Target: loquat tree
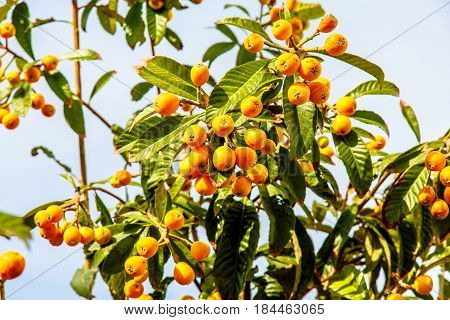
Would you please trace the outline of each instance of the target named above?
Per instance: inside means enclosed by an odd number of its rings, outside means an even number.
[[[390,154],[383,151],[389,131],[386,121],[375,112],[360,108],[358,98],[369,95],[399,96],[398,86],[386,80],[382,69],[368,60],[347,52],[348,40],[337,32],[338,18],[326,13],[320,5],[291,0],[276,4],[276,0],[260,0],[261,10],[255,19],[244,6],[235,5],[245,17],[230,17],[216,22],[215,28],[230,40],[212,44],[205,52],[202,63],[187,66],[168,57],[155,55],[155,47],[165,38],[179,50],[183,46],[176,33],[165,26],[175,11],[186,7],[178,0],[126,1],[128,10],[124,18],[119,11],[117,0],[101,6],[94,0],[81,7],[73,0],[74,51],[62,57],[34,57],[31,44],[31,33],[34,26],[48,21],[30,19],[26,2],[9,1],[2,9],[5,18],[12,9],[12,21],[0,24],[1,50],[11,58],[4,71],[14,64],[18,67],[5,73],[6,85],[1,91],[2,121],[6,128],[14,130],[30,108],[40,109],[46,117],[56,112],[32,87],[42,74],[50,87],[60,99],[68,124],[79,137],[82,177],[76,177],[60,163],[75,192],[69,199],[44,204],[26,214],[22,219],[1,214],[0,235],[27,238],[29,228],[39,227],[41,234],[52,245],[84,246],[85,264],[75,272],[71,284],[78,295],[90,299],[97,274],[107,284],[114,299],[164,299],[169,285],[174,281],[181,285],[196,285],[199,299],[300,299],[311,295],[317,299],[449,299],[450,284],[444,275],[450,261],[449,235],[450,173],[450,129],[434,141],[421,142],[418,122],[412,107],[400,100],[401,111],[419,142],[405,152]],[[153,94],[152,103],[134,114],[124,128],[109,124],[81,94],[80,60],[99,59],[99,53],[79,48],[79,27],[84,30],[91,10],[96,10],[103,28],[113,35],[118,24],[126,30],[126,41],[131,48],[149,41],[153,56],[134,69],[143,80],[132,89],[132,100]],[[124,158],[124,168],[102,181],[88,182],[84,162],[84,112],[86,108],[112,131],[115,150]],[[335,102],[328,101],[333,83],[323,76],[322,61],[335,59],[360,69],[375,79],[357,85]],[[8,252],[0,256],[1,284],[20,275],[26,263],[18,253]],[[209,67],[217,57],[239,47],[235,65],[217,83],[210,74]],[[57,66],[66,60],[73,60],[75,67],[75,93]],[[124,201],[109,186],[118,189],[132,185],[143,190],[134,199]],[[340,190],[333,172],[336,166],[343,166],[348,176],[348,189]],[[92,90],[92,99],[115,73],[110,71],[100,78]],[[327,235],[320,246],[315,248],[309,230],[317,230]],[[20,56],[7,42],[14,35],[27,57]],[[119,201],[113,209],[108,209],[101,198],[104,193]],[[323,46],[308,48],[309,41],[323,36]],[[440,269],[437,286],[429,275],[434,268]],[[239,39],[233,29],[241,29],[248,33],[244,39]],[[268,227],[268,239],[260,239],[261,227]],[[268,215],[269,226],[261,226],[260,215]],[[375,135],[366,129],[372,125],[385,134]],[[126,170],[133,164],[140,169],[135,175]],[[50,150],[39,148],[33,152],[41,151],[56,160]],[[143,283],[148,281],[153,289],[145,294]],[[91,216],[93,201],[100,215]],[[166,264],[172,259],[176,266],[168,271]]]

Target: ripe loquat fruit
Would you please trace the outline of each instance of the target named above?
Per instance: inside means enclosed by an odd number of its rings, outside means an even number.
[[[329,140],[326,136],[322,136],[318,138],[317,141],[319,148],[326,148],[329,144]]]
[[[205,260],[210,254],[210,249],[209,245],[205,242],[201,241],[194,241],[196,242],[192,243],[190,251],[192,255],[195,260],[200,262]]]
[[[204,64],[202,63],[198,63],[193,66],[190,73],[192,82],[197,86],[203,86],[209,80],[209,76],[210,76],[208,67]]]
[[[229,186],[235,181],[236,177],[236,173],[234,170],[232,173],[225,182],[224,182],[218,187],[223,188],[225,188]]]
[[[159,10],[163,8],[165,3],[164,4],[164,0],[148,0],[148,6],[154,10]]]
[[[204,196],[209,196],[215,193],[216,189],[212,182],[211,178],[208,175],[204,175],[200,177],[195,181],[195,188],[198,193]]]
[[[124,288],[124,292],[127,297],[135,299],[135,298],[139,298],[143,293],[144,289],[142,284],[134,280],[130,280],[125,284]]]
[[[328,99],[330,94],[330,86],[328,80],[323,78],[318,78],[318,79],[314,81],[309,83],[310,93],[310,101],[316,104],[321,104],[325,103]]]
[[[450,187],[446,187],[444,190],[443,196],[444,200],[447,204],[450,204]]]
[[[40,229],[40,234],[44,239],[51,240],[55,238],[58,235],[59,231],[57,227],[54,223],[51,223]]]
[[[147,262],[143,257],[139,256],[130,256],[125,262],[125,272],[133,277],[136,277],[142,275],[147,269]]]
[[[254,33],[252,33],[247,36],[244,40],[243,45],[246,51],[247,51],[251,53],[258,53],[262,51],[264,44],[263,38],[258,34]]]
[[[239,147],[235,149],[236,159],[236,165],[240,168],[244,170],[247,170],[255,165],[257,160],[257,156],[256,152],[252,149],[247,147]]]
[[[259,115],[262,111],[263,105],[261,99],[257,97],[253,96],[250,96],[243,99],[240,105],[240,107],[242,114],[248,117],[253,118]]]
[[[214,118],[212,122],[212,127],[215,134],[220,137],[225,137],[229,135],[234,129],[234,122],[232,118],[228,115],[221,115],[219,116]]]
[[[121,186],[125,186],[130,184],[132,180],[132,176],[131,173],[126,170],[118,170],[114,175]]]
[[[286,8],[290,11],[293,11],[295,8],[297,4],[297,0],[287,0],[285,3]]]
[[[175,209],[168,211],[165,215],[164,219],[164,223],[167,228],[171,230],[178,230],[182,228],[185,222],[185,219],[183,214],[180,210],[176,209]]]
[[[189,160],[190,164],[193,168],[201,173],[205,172],[207,170],[209,161],[209,147],[205,145],[203,145],[192,149],[189,155]]]
[[[23,272],[26,266],[26,262],[24,258],[20,253],[13,251],[9,251],[0,255],[0,277],[4,280],[11,280],[16,278],[20,276]]]
[[[215,168],[220,171],[227,171],[234,167],[235,165],[236,160],[236,156],[234,150],[226,146],[219,146],[215,151],[213,155],[213,163]]]
[[[20,122],[20,120],[18,116],[16,114],[12,113],[7,113],[9,114],[4,115],[2,120],[2,124],[4,125],[6,129],[13,130],[17,128]]]
[[[276,21],[280,19],[280,14],[281,8],[279,7],[272,7],[270,10],[269,14],[272,22]]]
[[[50,225],[50,222],[47,217],[47,213],[45,210],[41,210],[37,212],[34,217],[34,221],[37,227],[41,228],[45,228],[46,226]]]
[[[352,127],[351,124],[350,118],[344,115],[336,115],[336,117],[332,124],[332,128],[334,133],[341,136],[344,136],[350,133]]]
[[[174,15],[173,10],[174,9],[171,9],[167,11],[167,20],[168,22],[172,20]]]
[[[49,239],[49,243],[53,246],[60,246],[63,242],[63,233],[59,230],[57,230],[57,232],[55,236]]]
[[[2,121],[3,117],[9,113],[9,110],[6,108],[0,108],[0,124]]]
[[[421,189],[418,195],[418,201],[424,206],[429,206],[435,201],[436,197],[436,193],[433,187],[429,186],[425,186],[425,187]]]
[[[145,271],[142,275],[132,278],[136,281],[140,283],[144,283],[148,278],[149,273],[148,270],[145,270]]]
[[[46,71],[52,71],[56,69],[58,65],[59,61],[60,60],[56,57],[52,55],[47,55],[42,58],[42,64],[44,67]]]
[[[18,84],[20,81],[20,77],[21,73],[20,71],[12,70],[8,72],[6,76],[6,79],[10,84],[14,86]]]
[[[449,212],[449,207],[447,203],[443,200],[442,199],[438,199],[434,201],[432,205],[431,204],[430,212],[432,216],[439,220],[443,220],[444,219],[448,216]]]
[[[291,20],[291,24],[293,32],[293,34],[298,35],[302,33],[303,29],[303,24],[301,20],[297,18],[292,18]]]
[[[232,183],[231,188],[231,190],[234,195],[240,197],[245,197],[249,195],[251,191],[252,187],[252,183],[251,182],[247,177],[243,176],[240,176],[236,178],[236,180]]]
[[[427,155],[425,159],[425,166],[431,171],[441,171],[446,165],[446,158],[441,152],[437,151],[432,151],[427,154]]]
[[[3,38],[7,39],[15,36],[16,34],[16,30],[15,26],[11,23],[6,21],[3,21],[0,25],[0,36]]]
[[[288,76],[292,75],[297,72],[300,66],[300,60],[298,56],[296,54],[288,52],[283,52],[277,59],[277,70],[284,75]]]
[[[180,300],[195,300],[194,297],[193,297],[189,295],[185,295],[181,297]]]
[[[56,110],[54,106],[50,104],[46,104],[42,107],[41,111],[42,113],[45,117],[53,117],[56,112]]]
[[[416,292],[422,295],[427,295],[432,291],[433,287],[433,283],[432,278],[426,275],[419,275],[414,281],[413,287]]]
[[[256,184],[263,184],[266,180],[268,177],[268,171],[266,167],[262,164],[257,164],[251,168],[247,171],[248,179],[249,177],[250,181]]]
[[[265,145],[267,137],[266,134],[263,130],[255,128],[250,128],[252,129],[247,129],[244,135],[244,138],[246,145],[255,150],[259,150],[263,148]]]
[[[288,98],[290,102],[291,103],[295,105],[301,105],[307,102],[310,98],[310,88],[305,83],[301,82],[296,82],[290,86],[288,90]]]
[[[51,205],[46,209],[47,219],[50,221],[48,222],[56,223],[63,219],[64,215],[64,211],[63,210],[60,206],[56,205]]]
[[[450,187],[450,166],[448,166],[441,170],[441,171],[439,175],[440,182],[446,187]]]
[[[274,141],[270,139],[266,139],[266,142],[263,148],[260,150],[262,154],[270,154],[274,153],[276,149],[276,145]]]
[[[326,39],[325,46],[325,50],[329,55],[334,56],[339,56],[343,54],[347,50],[348,46],[348,42],[346,38],[343,35],[339,34],[332,34]]]
[[[303,59],[302,59],[298,70],[300,75],[303,79],[307,81],[311,81],[315,80],[320,77],[322,71],[322,67],[320,62],[316,59],[311,57],[307,57]]]
[[[86,245],[94,241],[95,239],[95,234],[93,229],[89,227],[83,226],[79,228],[79,233],[80,231],[81,238],[80,242],[84,245]]]
[[[181,285],[187,285],[193,282],[195,278],[195,273],[191,266],[184,262],[178,262],[175,266],[174,271],[174,275],[175,281]]]
[[[158,94],[155,99],[154,104],[156,112],[164,116],[168,116],[174,113],[178,108],[180,103],[180,99],[175,95],[171,93],[167,92],[159,94]]]
[[[43,108],[45,104],[45,99],[42,94],[37,93],[33,93],[31,96],[32,108],[37,110]]]
[[[158,243],[156,239],[152,237],[144,237],[139,239],[136,243],[136,249],[139,255],[147,259],[151,258],[152,257],[157,253],[158,249]]]
[[[111,231],[106,227],[98,227],[100,228],[96,228],[94,232],[95,236],[95,240],[98,244],[103,245],[108,243],[111,241],[112,237]]]
[[[207,138],[207,134],[205,129],[201,126],[196,124],[197,125],[192,125],[185,130],[183,137],[184,142],[191,147],[198,147],[204,144]]]
[[[367,143],[367,148],[370,150],[380,150],[384,148],[386,144],[386,141],[384,137],[379,135],[375,135],[374,138]]]
[[[405,300],[403,296],[402,295],[397,293],[392,293],[394,294],[389,294],[386,298],[386,300]]]
[[[28,69],[29,70],[24,71],[24,80],[29,83],[34,83],[38,82],[42,74],[40,69],[37,67],[34,66]]]
[[[357,106],[356,101],[353,97],[348,96],[344,96],[337,101],[336,106],[337,111],[341,114],[348,116],[352,116],[356,111]]]
[[[77,245],[80,243],[81,239],[81,235],[78,228],[74,226],[69,226],[64,233],[64,241],[67,245],[72,247]]]
[[[338,22],[337,18],[331,14],[328,14],[322,18],[317,29],[319,32],[326,33],[332,32],[337,26]]]
[[[186,156],[180,163],[179,173],[184,179],[191,180],[197,178],[199,175],[199,171],[191,165],[190,159],[189,156]]]
[[[136,299],[139,300],[154,300],[152,296],[148,294],[144,294],[146,293],[142,294],[139,298]]]

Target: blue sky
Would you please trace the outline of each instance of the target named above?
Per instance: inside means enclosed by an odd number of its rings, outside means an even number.
[[[401,96],[414,107],[420,122],[423,141],[437,138],[449,128],[450,94],[447,74],[450,70],[450,33],[450,4],[423,21],[419,22],[448,1],[423,1],[387,1],[333,0],[321,2],[326,11],[334,14],[340,21],[337,30],[349,39],[349,52],[365,57],[382,67],[388,80],[400,86]],[[77,138],[64,122],[61,103],[49,90],[44,80],[35,85],[57,109],[56,117],[48,119],[32,109],[16,131],[0,130],[0,162],[2,181],[0,185],[0,210],[20,215],[45,202],[71,197],[71,186],[59,176],[60,168],[43,156],[34,158],[30,156],[31,147],[43,145],[54,151],[57,157],[78,172],[78,159]],[[124,125],[134,111],[143,107],[146,101],[135,103],[130,101],[129,89],[140,80],[131,67],[150,55],[148,43],[131,51],[126,44],[123,32],[119,30],[114,38],[100,28],[95,12],[88,23],[88,33],[82,33],[80,46],[98,51],[104,60],[93,63],[85,62],[82,67],[84,97],[88,97],[94,83],[105,71],[116,70],[118,74],[93,101],[93,106],[110,122]],[[78,299],[69,284],[74,271],[82,265],[82,254],[65,246],[53,248],[34,231],[30,251],[20,241],[0,239],[0,251],[15,250],[22,252],[27,260],[27,267],[21,278],[7,283],[7,294],[15,292],[10,299]],[[183,38],[185,49],[179,53],[166,42],[157,47],[157,52],[188,64],[199,62],[204,52],[212,43],[227,40],[219,32],[209,29],[216,20],[224,17],[241,15],[240,11],[223,9],[224,3],[242,3],[255,14],[260,6],[257,0],[238,1],[204,0],[203,4],[184,11],[177,11],[169,26]],[[90,180],[104,179],[123,165],[120,156],[113,154],[111,136],[104,126],[86,111],[88,175]],[[363,97],[358,102],[359,108],[376,111],[386,119],[391,131],[386,150],[393,153],[404,150],[416,142],[400,112],[398,99],[391,97]],[[61,55],[72,49],[70,24],[56,23],[34,30],[33,43],[37,57],[48,54]],[[323,75],[333,80],[331,103],[370,76],[354,68],[338,77],[349,65],[329,60],[323,64]],[[70,0],[53,1],[51,6],[44,0],[28,1],[32,17],[70,19]],[[211,73],[217,80],[234,64],[236,51],[221,57],[212,65]],[[168,298],[177,299],[185,293],[197,294],[195,288],[184,288],[174,283],[169,290]],[[101,299],[109,299],[109,293],[102,281],[96,281],[94,295]],[[73,79],[72,64],[65,62],[59,67],[69,79]],[[336,171],[341,184],[345,186],[345,176],[340,165]],[[72,253],[74,253],[42,276],[38,275]],[[322,239],[321,235],[311,233],[317,246]],[[242,39],[245,34],[237,29],[236,34]],[[322,37],[316,42],[319,46],[326,38]],[[263,229],[263,239],[268,233]],[[114,203],[105,198],[112,207]]]

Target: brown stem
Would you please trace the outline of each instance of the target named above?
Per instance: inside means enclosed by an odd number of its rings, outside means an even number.
[[[315,32],[308,37],[302,40],[298,45],[300,47],[301,47],[306,43],[313,39],[321,33],[317,30]]]
[[[156,52],[154,43],[153,39],[150,38],[150,43],[152,56],[156,56]],[[159,87],[155,88],[157,89],[157,93],[160,94],[161,92],[160,88]]]
[[[286,52],[290,52],[289,48],[284,47],[268,41],[264,41],[264,44],[270,47],[278,49]]]
[[[79,13],[78,0],[72,0],[72,18],[73,36],[74,50],[80,50],[79,22]],[[81,184],[87,184],[87,174],[86,155],[84,135],[79,134],[78,138],[79,142],[79,152],[81,172]],[[75,80],[76,94],[81,102],[82,100],[81,72],[81,65],[79,61],[74,61]]]
[[[359,205],[358,208],[358,212],[361,211],[361,210],[370,199],[374,196],[377,191],[385,181],[390,175],[390,173],[389,172],[385,172],[380,178],[376,184],[370,192],[364,197],[362,201]]]
[[[189,246],[193,245],[192,244],[189,240],[183,238],[170,233],[168,233],[168,237],[173,238],[182,242]]]
[[[112,125],[97,112],[88,102],[82,101],[83,105],[90,111],[106,126],[110,129],[112,128]]]
[[[4,285],[5,281],[1,279],[0,280],[0,300],[6,300],[5,296],[5,292]]]
[[[80,190],[80,193],[85,193],[90,190],[100,191],[109,195],[112,197],[113,197],[122,203],[124,203],[126,202],[119,197],[113,193],[105,189],[100,187],[90,186],[85,188],[84,188]]]

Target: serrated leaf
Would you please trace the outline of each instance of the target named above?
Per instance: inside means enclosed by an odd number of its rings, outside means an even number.
[[[409,104],[402,100],[400,100],[400,107],[403,115],[411,129],[415,135],[419,143],[421,139],[420,130],[420,129],[417,117],[413,109]]]
[[[346,94],[346,96],[350,96],[356,99],[357,98],[367,95],[384,95],[399,96],[400,92],[398,87],[394,84],[388,81],[384,81],[382,88],[378,82],[379,81],[368,81],[359,85],[351,91]]]
[[[371,111],[363,110],[357,110],[352,116],[352,118],[367,124],[374,125],[381,129],[389,136],[390,133],[387,125],[383,118],[376,113]]]
[[[364,300],[369,299],[369,292],[364,278],[364,274],[352,265],[346,265],[342,270],[330,279],[329,287],[330,291],[339,296],[347,299],[354,300]]]
[[[226,213],[222,232],[218,242],[215,262],[214,263],[213,274],[215,279],[215,283],[223,299],[237,299],[243,287],[246,276],[252,265],[256,252],[258,243],[260,226],[258,216],[254,207],[246,205],[240,202],[234,202],[228,209]]]
[[[147,30],[150,38],[153,42],[153,45],[158,45],[163,38],[166,32],[167,18],[167,11],[159,12],[153,11],[149,6],[145,6],[147,7],[146,13],[147,12],[146,16],[147,20]]]
[[[383,206],[383,220],[389,227],[399,222],[402,217],[410,213],[418,203],[417,196],[419,192],[427,183],[430,173],[428,169],[422,165],[415,165],[407,170],[400,178],[396,180],[389,190]]]
[[[71,286],[76,293],[80,296],[89,299],[91,298],[92,287],[93,287],[96,275],[98,271],[97,269],[90,269],[80,268],[76,270],[76,271],[70,283]]]
[[[80,49],[68,53],[61,56],[60,59],[61,60],[81,61],[90,60],[101,60],[101,58],[99,54],[93,50],[89,49]]]
[[[90,96],[89,101],[106,85],[111,78],[115,76],[117,72],[115,71],[110,71],[105,73],[98,79],[93,88]]]
[[[383,87],[384,81],[385,76],[383,71],[380,67],[373,63],[361,57],[351,54],[347,53],[337,56],[332,56],[328,54],[325,50],[319,50],[314,52],[328,56],[339,60],[347,63],[355,67],[368,73],[376,78],[381,88]]]
[[[222,24],[233,25],[260,35],[264,38],[269,41],[271,41],[270,37],[264,30],[259,23],[250,19],[243,18],[237,17],[230,17],[222,20],[217,21],[216,24]]]
[[[183,49],[183,44],[180,37],[171,29],[170,28],[166,28],[166,30],[165,37],[168,41],[175,49],[179,51]]]
[[[206,52],[204,54],[202,60],[209,63],[209,65],[211,65],[213,61],[219,57],[221,55],[229,51],[234,48],[235,44],[236,43],[228,42],[220,42],[214,44],[208,48]]]
[[[370,154],[363,140],[353,131],[345,136],[340,136],[333,134],[333,138],[339,158],[343,161],[346,170],[351,183],[359,195],[364,195],[369,189],[373,179],[373,169]]]
[[[279,153],[279,167],[281,180],[284,182],[291,195],[295,197],[298,202],[303,203],[306,195],[306,186],[305,177],[303,171],[300,166],[296,159],[292,160],[288,150],[280,146]]]
[[[20,45],[26,53],[34,59],[35,59],[32,46],[32,31],[33,25],[30,17],[28,5],[24,2],[20,2],[22,3],[17,4],[14,9],[12,15],[12,22],[16,29],[16,38]]]
[[[262,59],[255,61],[233,68],[226,73],[213,90],[210,97],[209,104],[206,110],[206,119],[209,123],[215,117],[225,114],[234,109],[241,100],[262,88],[280,79],[270,72],[267,68],[269,60]]]
[[[139,75],[145,80],[151,84],[164,90],[172,93],[192,100],[196,100],[197,90],[190,78],[190,72],[185,66],[169,58],[160,56],[155,56],[148,61],[146,65],[139,69]]]
[[[17,115],[22,117],[26,116],[26,115],[31,107],[31,96],[32,92],[31,85],[27,83],[22,83],[15,92],[12,99],[11,103],[14,111]]]

